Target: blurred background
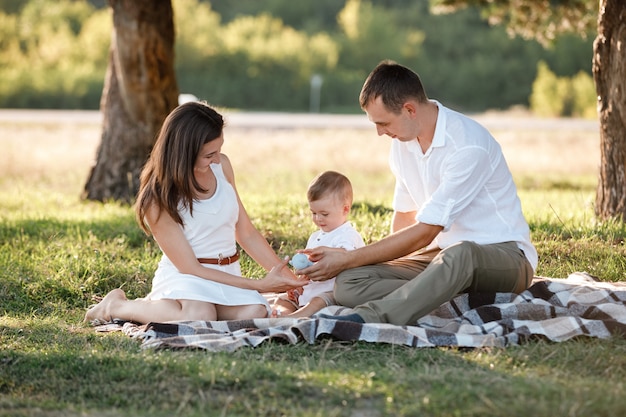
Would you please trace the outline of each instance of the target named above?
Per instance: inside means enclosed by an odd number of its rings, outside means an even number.
[[[258,111],[333,113],[359,113],[358,96],[363,80],[380,60],[388,58],[410,67],[419,73],[431,98],[439,99],[448,106],[466,112],[483,112],[489,110],[529,109],[534,115],[596,118],[596,94],[591,72],[593,32],[585,38],[573,35],[559,36],[553,44],[545,46],[535,41],[509,37],[504,26],[490,26],[477,9],[470,7],[451,14],[437,15],[429,13],[428,0],[236,0],[172,0],[176,28],[175,65],[180,92],[224,108]],[[104,0],[0,0],[0,108],[61,109],[98,110],[106,72],[112,28],[111,13]]]

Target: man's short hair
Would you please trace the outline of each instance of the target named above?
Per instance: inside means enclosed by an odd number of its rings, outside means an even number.
[[[384,105],[393,113],[399,113],[402,107],[408,99],[413,99],[420,103],[424,103],[429,101],[419,75],[410,69],[390,60],[386,60],[379,63],[369,75],[363,85],[359,98],[361,108],[365,109],[370,102],[380,96]]]

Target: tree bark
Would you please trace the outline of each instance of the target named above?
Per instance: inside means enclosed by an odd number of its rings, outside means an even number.
[[[598,21],[598,35],[594,43],[593,71],[598,99],[598,109],[600,128],[601,161],[595,208],[596,216],[602,219],[615,218],[626,220],[626,59],[626,2],[622,0],[601,0]]]
[[[92,168],[84,189],[83,198],[91,200],[104,201],[112,200],[131,202],[138,191],[140,172],[152,148],[158,131],[167,114],[177,105],[178,91],[174,69],[174,27],[171,0],[108,0],[113,13],[113,31],[107,71],[100,108],[103,114],[103,130],[95,164]]]

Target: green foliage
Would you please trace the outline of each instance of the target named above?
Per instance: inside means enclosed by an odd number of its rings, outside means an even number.
[[[0,78],[4,81],[0,86],[0,107],[65,108],[89,108],[99,101],[102,89],[102,83],[107,61],[107,53],[112,24],[107,10],[96,11],[85,2],[65,0],[52,3],[40,0],[31,0],[24,6],[19,15],[5,14],[0,11],[0,20],[2,24],[2,49],[0,49]]]
[[[597,117],[597,96],[595,84],[592,77],[586,73],[581,71],[574,76],[570,80],[572,91],[572,116],[592,119]]]
[[[536,42],[508,37],[505,27],[489,25],[476,7],[445,15],[432,15],[428,0],[375,1],[361,0],[333,1],[225,1],[177,0],[173,2],[176,29],[175,66],[181,92],[193,94],[218,106],[262,110],[305,111],[309,109],[312,75],[317,74],[323,77],[320,108],[322,112],[360,112],[357,97],[364,78],[380,60],[393,59],[418,71],[431,96],[466,111],[507,108],[516,105],[527,105],[538,62],[544,59],[557,74],[571,76],[581,71],[590,72],[591,42],[573,36],[557,38],[550,49],[545,49]],[[106,71],[112,27],[110,11],[103,2],[80,0],[63,0],[51,3],[43,0],[29,0],[18,4],[5,0],[0,6],[0,107],[65,108],[98,108]]]
[[[344,8],[339,14],[337,18],[341,32],[340,40],[342,45],[341,68],[345,70],[356,70],[371,69],[384,57],[402,62],[404,57],[402,52],[404,48],[410,51],[419,48],[423,35],[395,24],[395,16],[391,10],[375,6],[370,1],[354,0],[348,0]]]
[[[503,109],[518,105],[526,106],[535,72],[535,61],[547,52],[537,43],[516,38],[511,39],[506,33],[505,28],[499,26],[491,27],[481,17],[478,9],[465,9],[453,14],[441,15],[432,15],[424,5],[420,7],[416,6],[404,16],[416,19],[426,36],[420,50],[413,59],[407,60],[407,64],[417,70],[422,78],[429,96],[439,99],[451,106],[466,111],[490,109]]]
[[[177,50],[179,54],[176,67],[181,91],[190,92],[203,99],[221,106],[255,109],[271,108],[278,109],[300,109],[308,104],[309,92],[309,79],[314,73],[331,71],[337,64],[338,48],[326,33],[317,33],[310,36],[283,24],[281,20],[266,14],[239,17],[224,25],[220,24],[220,16],[210,9],[209,4],[197,3],[193,0],[187,0],[176,5]]]
[[[241,107],[244,102],[247,108],[258,109],[266,107],[280,109],[301,108],[306,105],[308,98],[309,79],[314,73],[331,71],[336,64],[338,52],[332,40],[326,34],[317,34],[310,37],[289,27],[283,25],[281,20],[263,14],[258,16],[247,16],[239,18],[222,27],[220,39],[223,48],[211,56],[207,56],[203,63],[206,73],[211,74],[203,80],[193,77],[193,84],[184,75],[186,71],[184,67],[178,69],[181,78],[181,87],[214,103],[230,107]]]
[[[558,77],[550,70],[545,62],[541,61],[538,65],[537,76],[533,84],[533,90],[530,99],[531,109],[536,115],[553,117],[570,116],[588,118],[593,118],[597,116],[596,107],[596,94],[593,79],[586,73],[582,71],[572,77]]]
[[[556,39],[553,43],[546,48],[546,53],[541,59],[547,63],[551,70],[560,76],[573,76],[582,70],[591,76],[593,43],[594,37],[591,32],[583,38],[570,34],[565,34]]]
[[[0,0],[0,10],[2,10],[10,14],[19,13],[20,11],[26,3],[22,0]]]
[[[298,1],[288,0],[265,0],[261,2],[257,0],[238,0],[235,5],[231,0],[200,0],[201,3],[210,3],[212,8],[221,15],[225,22],[229,22],[242,15],[256,15],[262,12],[281,18],[286,25],[304,30],[308,34],[333,31],[336,27],[337,16],[344,6],[345,1],[331,0],[316,0],[312,1],[302,0]]]
[[[449,12],[469,5],[481,7],[485,16],[494,24],[502,24],[511,32],[528,39],[536,39],[545,44],[552,43],[561,33],[574,33],[585,36],[596,23],[595,16],[598,10],[598,2],[594,0],[552,0],[548,1],[526,0],[431,0],[434,8],[442,12]]]
[[[567,84],[566,80],[558,78],[555,74],[551,72],[546,63],[540,62],[538,65],[537,76],[533,84],[533,92],[530,98],[530,107],[535,114],[546,116],[556,116],[560,115],[564,112],[565,104],[565,99],[568,93]]]

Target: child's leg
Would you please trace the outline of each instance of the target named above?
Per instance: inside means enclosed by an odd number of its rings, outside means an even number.
[[[276,299],[272,307],[272,311],[271,316],[274,317],[278,317],[284,315],[288,315],[292,313],[298,309],[297,303],[293,301],[283,294],[280,294]]]
[[[289,314],[289,317],[309,317],[324,308],[330,305],[335,305],[336,303],[332,292],[326,292],[312,298],[310,302],[293,313]]]

